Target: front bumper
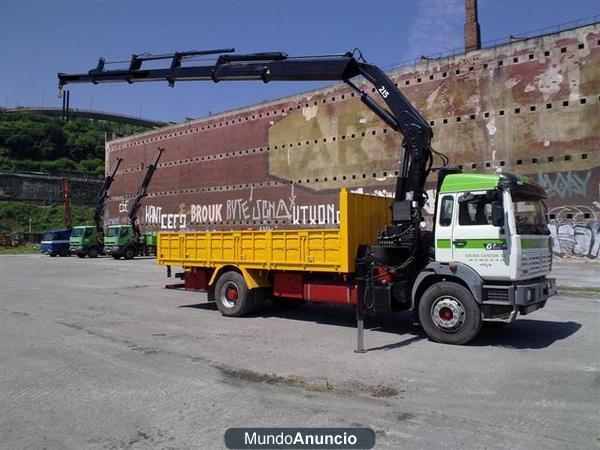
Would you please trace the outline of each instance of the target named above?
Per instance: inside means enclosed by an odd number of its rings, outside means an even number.
[[[537,303],[544,302],[550,297],[556,294],[555,279],[544,279],[536,282],[525,284],[519,284],[515,286],[514,300],[514,304],[522,306],[529,306]]]
[[[108,255],[120,254],[120,250],[119,246],[105,246],[104,248],[104,252]]]
[[[508,285],[483,285],[483,291],[484,297],[481,306],[485,321],[494,321],[511,322],[520,314],[525,315],[544,307],[548,298],[556,294],[555,279],[543,278],[521,282],[515,282]]]
[[[71,245],[70,244],[69,249],[72,253],[76,253],[85,252],[85,248],[83,246],[79,245]]]

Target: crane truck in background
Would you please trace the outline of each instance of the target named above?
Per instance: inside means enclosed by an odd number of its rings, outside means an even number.
[[[89,225],[77,226],[73,228],[70,238],[70,252],[75,254],[83,259],[86,255],[91,258],[95,258],[100,254],[104,254],[104,231],[103,216],[105,204],[108,197],[109,190],[114,180],[117,171],[123,160],[119,157],[111,174],[107,175],[97,197],[96,204],[93,217],[94,225]]]
[[[126,259],[132,259],[136,256],[147,256],[156,254],[156,244],[157,238],[155,234],[149,233],[142,233],[139,227],[137,214],[138,214],[143,198],[147,196],[147,189],[151,181],[159,161],[165,149],[159,147],[154,163],[147,166],[145,175],[139,187],[135,198],[128,210],[128,218],[130,223],[127,225],[112,225],[108,227],[106,235],[104,238],[104,251],[115,259],[119,259],[122,257]]]
[[[544,189],[524,177],[503,173],[466,173],[447,167],[448,159],[431,148],[432,128],[389,77],[377,66],[367,63],[359,52],[321,57],[290,57],[280,52],[239,55],[227,50],[180,52],[167,55],[133,55],[128,68],[105,71],[102,57],[96,68],[81,74],[59,74],[59,88],[69,83],[164,81],[204,80],[216,82],[234,80],[291,81],[337,80],[345,82],[373,112],[395,131],[404,135],[394,200],[340,191],[340,221],[338,229],[314,228],[262,231],[199,232],[161,232],[158,239],[157,262],[166,266],[169,277],[173,266],[181,266],[184,271],[175,275],[184,280],[176,285],[192,290],[204,290],[225,316],[242,316],[258,309],[266,297],[353,305],[356,309],[358,330],[357,351],[364,351],[363,333],[364,319],[376,310],[394,311],[411,310],[431,340],[450,344],[465,344],[478,335],[484,321],[508,322],[543,307],[554,292],[554,280],[547,277],[551,269],[551,243],[543,209]],[[437,192],[432,232],[422,227],[426,197],[425,184],[432,169],[434,156],[442,159],[443,167],[438,169]],[[359,76],[372,85],[387,108],[371,97],[369,91],[351,81]],[[170,67],[143,69],[143,62],[170,58]],[[214,62],[195,65],[186,59],[198,55],[216,54]]]

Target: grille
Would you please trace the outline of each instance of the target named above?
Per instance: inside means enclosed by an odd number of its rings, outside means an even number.
[[[491,288],[486,290],[487,301],[509,302],[509,294],[508,289],[497,289]]]
[[[551,254],[539,254],[535,255],[523,254],[521,258],[521,270],[524,275],[543,275],[547,273],[551,270],[552,257]]]

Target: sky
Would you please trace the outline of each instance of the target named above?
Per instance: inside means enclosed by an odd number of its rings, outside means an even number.
[[[95,67],[100,55],[110,60],[127,60],[135,53],[169,53],[175,51],[233,47],[239,52],[284,51],[291,56],[342,53],[359,47],[369,62],[384,67],[425,55],[431,55],[463,46],[464,0],[438,0],[256,1],[127,0],[69,1],[0,0],[0,106],[61,106],[62,102],[57,96],[57,72],[80,73]],[[114,112],[158,120],[178,122],[321,87],[323,83],[284,83],[238,82],[234,83],[182,82],[171,88],[165,83],[69,85],[71,107]],[[479,0],[479,13],[482,41],[497,39],[600,14],[600,0]]]

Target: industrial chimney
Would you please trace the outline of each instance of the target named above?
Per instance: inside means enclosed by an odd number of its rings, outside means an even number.
[[[478,22],[477,5],[477,0],[465,0],[465,21],[464,30],[465,52],[469,52],[475,50],[481,49],[481,44],[480,27]]]

